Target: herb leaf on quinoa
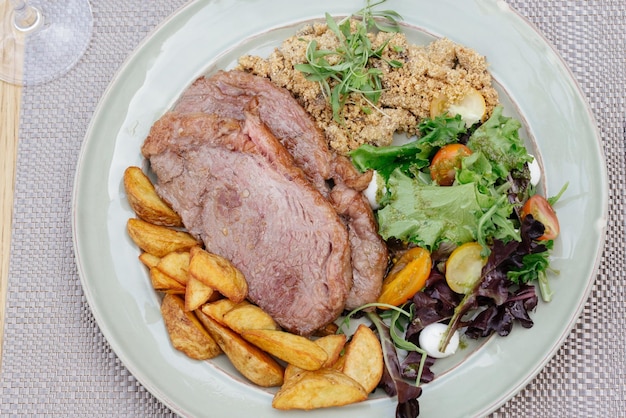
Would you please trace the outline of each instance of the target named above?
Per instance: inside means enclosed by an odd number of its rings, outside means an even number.
[[[373,49],[368,33],[374,29],[384,32],[399,32],[398,20],[403,18],[396,12],[390,10],[374,11],[374,7],[387,1],[383,0],[373,4],[368,1],[367,6],[360,11],[344,19],[338,23],[326,12],[326,22],[328,27],[338,39],[340,45],[334,50],[318,49],[317,41],[313,40],[309,42],[306,53],[307,63],[294,65],[295,69],[302,72],[308,80],[318,82],[331,105],[335,122],[342,124],[342,109],[351,93],[361,94],[373,107],[378,103],[382,90],[382,70],[369,66],[370,58],[381,59],[383,51],[386,47],[388,42],[384,42],[379,48]],[[395,68],[402,67],[402,62],[395,60],[391,60],[386,63]],[[368,108],[363,108],[364,114],[372,111]],[[356,20],[352,17],[361,17],[361,20]],[[383,18],[382,22],[375,18]]]

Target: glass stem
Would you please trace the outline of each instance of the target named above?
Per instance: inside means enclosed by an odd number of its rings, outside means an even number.
[[[37,8],[30,5],[25,0],[10,0],[14,8],[14,25],[19,31],[26,32],[32,31],[36,29],[41,25],[43,18],[40,10]]]

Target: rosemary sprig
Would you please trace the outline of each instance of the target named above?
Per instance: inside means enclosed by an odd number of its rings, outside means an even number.
[[[381,59],[382,54],[390,39],[374,50],[367,33],[374,30],[385,32],[396,32],[400,30],[398,22],[402,18],[397,12],[390,10],[376,11],[372,9],[387,0],[380,0],[372,5],[369,0],[366,7],[354,14],[345,18],[338,23],[326,12],[326,22],[329,28],[337,37],[339,44],[335,50],[319,49],[316,40],[311,40],[307,46],[306,57],[307,63],[295,65],[295,69],[302,72],[308,80],[320,83],[323,92],[329,101],[333,112],[333,119],[338,123],[343,124],[342,115],[342,109],[351,93],[360,94],[372,106],[378,103],[382,90],[382,71],[369,65],[371,58]],[[397,68],[402,66],[402,62],[395,60],[384,60],[392,67]],[[352,32],[351,21],[355,17],[357,22]],[[369,113],[372,109],[364,108],[364,113]]]

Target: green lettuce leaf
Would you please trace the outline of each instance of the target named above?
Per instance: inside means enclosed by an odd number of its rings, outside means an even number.
[[[521,124],[518,120],[508,117],[502,115],[503,108],[499,106],[494,109],[490,118],[473,132],[468,141],[467,146],[475,153],[482,153],[491,164],[491,168],[488,179],[491,180],[495,178],[505,180],[511,171],[515,170],[519,171],[523,171],[526,163],[531,162],[532,158],[528,153],[522,141],[519,136],[519,131]],[[474,157],[477,159],[481,157]]]
[[[475,239],[479,220],[482,214],[481,206],[478,204],[475,186],[471,184],[452,187],[443,187],[424,184],[406,175],[400,170],[396,170],[391,175],[388,182],[389,188],[392,192],[387,205],[378,211],[379,232],[385,240],[394,237],[405,242],[413,242],[430,250],[436,248],[441,241],[450,241],[456,243],[468,242]]]
[[[421,136],[416,140],[400,146],[390,146],[378,147],[366,144],[351,152],[350,156],[354,165],[363,172],[369,169],[375,169],[383,178],[388,179],[392,172],[397,168],[406,173],[415,173],[430,164],[430,159],[437,149],[447,144],[457,142],[457,138],[466,131],[465,124],[459,115],[452,117],[443,114],[432,119],[426,119],[418,126]]]
[[[506,241],[513,239],[519,240],[519,234],[509,218],[513,208],[504,194],[494,195],[481,193],[475,183],[461,184],[449,187],[427,184],[396,169],[390,176],[388,183],[390,192],[384,207],[377,211],[380,235],[385,239],[395,238],[405,242],[413,242],[431,251],[435,250],[442,241],[451,242],[458,245],[471,241],[477,241],[487,249],[490,239],[494,237]]]

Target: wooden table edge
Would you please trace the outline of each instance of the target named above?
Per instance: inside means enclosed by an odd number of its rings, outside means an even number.
[[[6,307],[9,277],[11,241],[13,218],[14,192],[15,184],[20,112],[22,87],[0,81],[0,230],[0,371],[2,367],[2,357],[6,319]],[[23,57],[20,52],[10,48],[5,50],[0,50],[0,59],[3,64],[7,58],[15,71],[21,71]],[[8,10],[11,6],[10,1],[6,0],[0,0],[0,25],[9,25],[10,14]]]
[[[10,261],[13,208],[16,164],[17,156],[20,106],[22,87],[0,82],[0,115],[2,127],[0,135],[0,164],[1,168],[0,195],[0,369],[2,362],[2,350],[4,338],[4,330],[6,310],[6,301],[8,289],[8,280]]]

